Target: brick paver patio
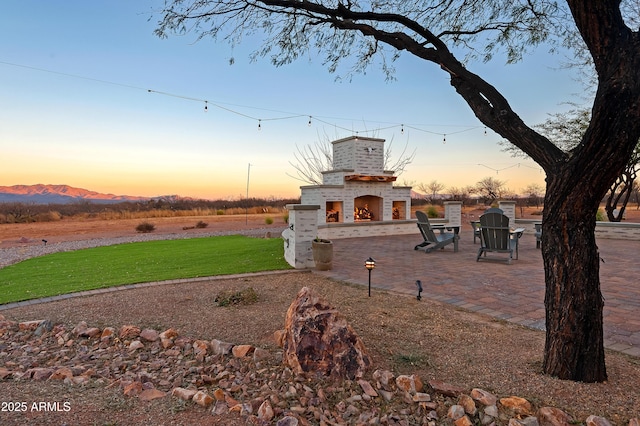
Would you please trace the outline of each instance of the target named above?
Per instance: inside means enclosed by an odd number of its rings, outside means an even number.
[[[471,228],[462,230],[458,253],[454,253],[452,245],[434,252],[415,251],[413,247],[423,240],[417,229],[415,235],[342,239],[334,240],[333,270],[316,273],[348,282],[367,285],[368,273],[364,266],[365,259],[372,256],[376,261],[376,267],[372,274],[372,288],[376,288],[417,295],[416,280],[421,280],[423,288],[422,296],[425,303],[430,299],[436,300],[533,328],[544,330],[545,324],[544,297],[544,274],[540,249],[535,249],[535,238],[532,233],[525,233],[520,240],[519,260],[513,260],[509,266],[503,262],[476,261],[478,244],[474,244]],[[640,241],[601,239],[598,244],[602,260],[600,273],[602,291],[605,299],[604,318],[605,347],[635,356],[640,356],[640,287],[637,280],[640,275],[640,265],[635,256],[640,250]],[[493,257],[506,258],[497,254]]]

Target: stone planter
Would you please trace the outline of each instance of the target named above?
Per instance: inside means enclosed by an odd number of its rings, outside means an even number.
[[[328,270],[332,269],[333,249],[333,245],[330,240],[316,239],[312,241],[312,248],[313,258],[315,263],[316,269],[321,271]]]

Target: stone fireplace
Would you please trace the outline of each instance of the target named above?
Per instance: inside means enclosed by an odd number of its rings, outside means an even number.
[[[416,242],[422,241],[414,219],[411,219],[411,187],[393,185],[396,179],[393,172],[384,170],[384,139],[351,136],[332,142],[333,156],[333,169],[323,172],[323,184],[301,187],[301,204],[287,204],[289,225],[282,233],[284,244],[284,255],[287,262],[295,268],[311,268],[315,266],[312,250],[312,241],[318,238],[333,240],[344,238],[410,234],[416,235]],[[445,202],[445,219],[434,219],[434,222],[461,227],[461,202]]]
[[[332,142],[333,158],[333,169],[323,172],[323,185],[301,186],[301,205],[319,205],[318,216],[318,224],[374,222],[410,219],[411,187],[393,186],[396,179],[393,172],[384,170],[384,139],[353,136]]]

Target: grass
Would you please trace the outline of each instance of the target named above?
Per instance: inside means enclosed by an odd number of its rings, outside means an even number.
[[[145,282],[264,271],[290,269],[283,256],[283,248],[281,239],[261,239],[242,236],[215,237],[130,243],[68,252],[61,252],[31,259],[0,269],[0,304],[94,289]]]

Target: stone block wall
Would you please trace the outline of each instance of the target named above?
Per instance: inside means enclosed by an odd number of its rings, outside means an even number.
[[[384,139],[371,138],[365,137],[349,137],[332,142],[333,146],[333,169],[352,169],[361,174],[367,174],[376,175],[382,173],[384,166]]]
[[[320,206],[316,205],[310,205],[290,204],[286,206],[289,213],[289,227],[283,231],[282,236],[284,243],[284,256],[286,261],[296,269],[313,268],[315,264],[312,251],[312,240],[318,236],[317,216],[317,212]]]
[[[516,202],[514,201],[499,201],[499,207],[508,218],[509,216],[509,223],[512,228],[514,223],[515,225],[516,217]]]

